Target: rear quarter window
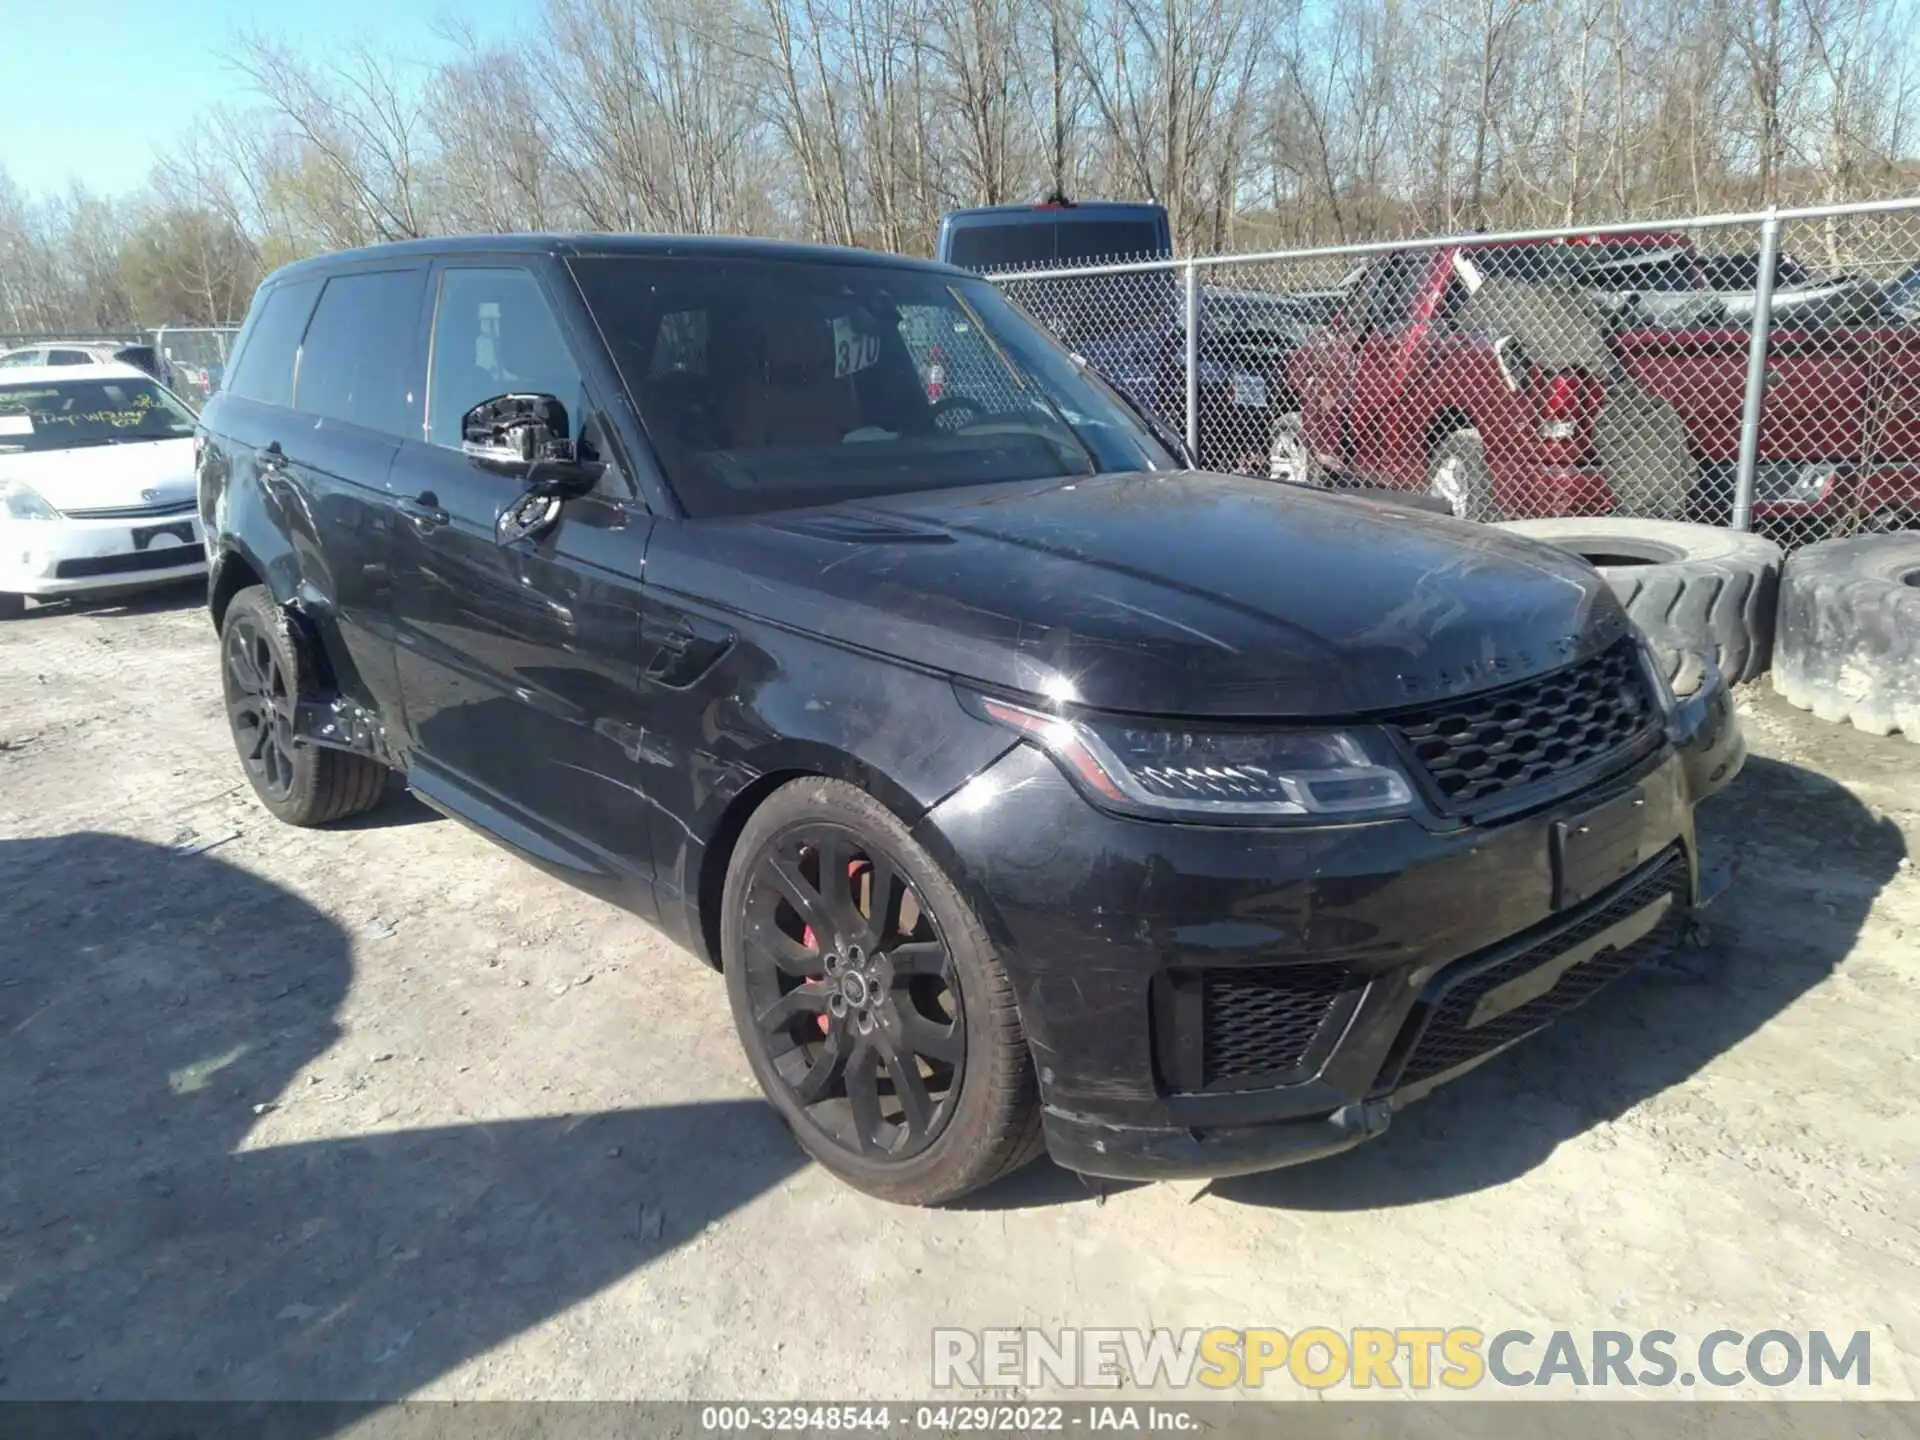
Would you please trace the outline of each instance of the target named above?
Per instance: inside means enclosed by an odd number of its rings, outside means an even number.
[[[322,282],[315,278],[279,283],[257,297],[225,388],[231,394],[269,405],[288,406],[292,404],[294,361]]]

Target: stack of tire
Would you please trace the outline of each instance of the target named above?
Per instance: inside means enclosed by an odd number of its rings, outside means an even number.
[[[1697,657],[1710,656],[1730,684],[1757,678],[1772,663],[1783,552],[1773,542],[1750,534],[1684,522],[1606,517],[1501,521],[1501,527],[1575,553],[1594,565],[1607,580],[1665,665],[1676,695],[1694,694],[1705,675]]]
[[[1795,552],[1788,561],[1782,584],[1772,686],[1785,700],[1830,722],[1850,721],[1856,728],[1879,736],[1897,731],[1920,744],[1920,531],[1862,535],[1816,543]]]
[[[1503,527],[1581,555],[1600,570],[1665,663],[1676,694],[1689,695],[1700,685],[1699,655],[1710,655],[1731,684],[1754,679],[1771,667],[1773,688],[1788,702],[1832,723],[1846,721],[1876,736],[1899,732],[1920,744],[1920,533],[1867,534],[1814,543],[1784,559],[1777,544],[1750,534],[1688,523],[1604,517],[1505,521]]]

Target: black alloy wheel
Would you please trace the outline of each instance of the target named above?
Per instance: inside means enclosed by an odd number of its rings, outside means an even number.
[[[720,955],[735,1025],[758,1083],[797,1141],[821,1165],[858,1190],[899,1204],[932,1205],[950,1202],[1019,1168],[1044,1150],[1037,1080],[1013,983],[974,906],[900,818],[871,794],[843,781],[814,776],[792,780],[762,800],[744,825],[729,858],[720,914]]]
[[[747,989],[763,1053],[806,1121],[837,1147],[863,1159],[906,1159],[927,1150],[949,1121],[966,1063],[966,1031],[953,954],[921,895],[893,857],[843,827],[814,823],[791,826],[760,851],[746,889],[744,939]]]
[[[307,742],[295,728],[300,699],[315,696],[302,682],[312,671],[311,657],[301,650],[293,621],[259,585],[235,593],[221,618],[221,663],[224,697],[231,731],[246,777],[265,808],[282,821],[299,826],[320,825],[365,811],[379,802],[389,778],[387,766],[371,756]]]
[[[233,615],[223,634],[223,675],[226,705],[237,748],[250,780],[263,799],[284,801],[291,795],[296,780],[293,733],[296,691],[258,614],[248,611]]]

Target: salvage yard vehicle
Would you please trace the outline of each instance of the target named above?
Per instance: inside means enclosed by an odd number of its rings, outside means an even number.
[[[176,377],[170,363],[153,345],[139,342],[105,341],[67,341],[19,347],[0,353],[0,370],[48,366],[61,367],[118,363],[132,366],[173,389]]]
[[[935,250],[937,260],[976,271],[1064,266],[1171,258],[1173,252],[1170,220],[1164,206],[1147,202],[1092,201],[1075,203],[1058,196],[1036,204],[1005,204],[950,211],[942,217]]]
[[[45,600],[84,595],[99,596],[197,576],[205,571],[205,553],[195,507],[192,412],[147,374],[127,364],[89,363],[0,369],[0,620],[19,618],[29,597]]]
[[[1725,524],[1730,512],[1746,385],[1751,307],[1707,288],[1708,270],[1684,236],[1652,232],[1590,241],[1503,242],[1393,251],[1372,262],[1343,313],[1294,357],[1293,376],[1301,407],[1276,425],[1270,471],[1276,478],[1364,481],[1440,494],[1464,517],[1490,519],[1622,513]],[[1777,293],[1752,516],[1756,529],[1806,533],[1835,527],[1896,528],[1920,518],[1920,335],[1894,321],[1879,287],[1852,281]]]
[[[1723,683],[1676,702],[1604,581],[1567,552],[1394,502],[1185,470],[1118,398],[982,280],[950,267],[863,252],[747,241],[523,236],[414,241],[308,260],[274,273],[257,293],[227,379],[202,416],[200,505],[214,549],[209,596],[233,741],[260,802],[289,824],[317,825],[375,805],[393,768],[422,799],[551,872],[634,913],[720,969],[752,1072],[803,1148],[851,1185],[901,1203],[951,1201],[1041,1153],[1091,1176],[1223,1175],[1311,1160],[1382,1133],[1396,1109],[1569,1011],[1652,952],[1706,895],[1692,811],[1737,771],[1746,751]]]

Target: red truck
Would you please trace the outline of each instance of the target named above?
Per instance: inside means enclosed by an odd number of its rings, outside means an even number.
[[[1347,481],[1429,491],[1472,519],[1622,513],[1725,522],[1731,509],[1745,391],[1753,295],[1708,290],[1705,267],[1685,236],[1651,233],[1619,237],[1401,250],[1378,257],[1357,276],[1337,317],[1293,356],[1290,377],[1301,408],[1276,425],[1270,469],[1276,478]],[[1753,507],[1755,527],[1807,534],[1920,523],[1920,329],[1892,319],[1876,286],[1777,290]]]

